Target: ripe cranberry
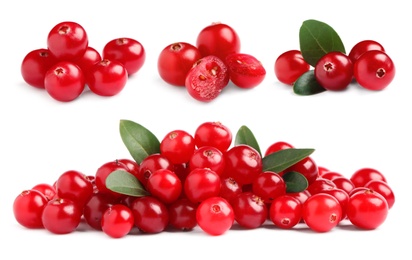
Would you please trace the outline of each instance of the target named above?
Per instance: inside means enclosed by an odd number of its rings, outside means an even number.
[[[211,25],[207,26],[200,31],[197,37],[196,41],[196,45],[203,57],[207,56],[212,55],[216,56],[223,61],[225,61],[227,55],[233,53],[237,53],[240,51],[241,45],[240,39],[236,31],[230,26],[226,24],[222,23],[212,23]]]
[[[168,45],[160,52],[157,63],[158,72],[161,78],[166,82],[172,85],[185,87],[185,82],[186,76],[193,65],[198,60],[202,57],[202,56],[198,48],[191,44],[186,42],[176,42]]]
[[[179,230],[187,231],[191,230],[197,226],[196,215],[197,203],[194,203],[189,200],[185,198],[177,200],[168,206],[169,222],[170,226]]]
[[[370,180],[364,187],[374,191],[375,192],[377,192],[383,196],[386,200],[388,204],[388,208],[391,209],[393,206],[395,202],[395,197],[394,193],[392,189],[387,182],[385,182],[381,180]]]
[[[348,55],[352,62],[354,64],[359,57],[363,54],[368,51],[375,50],[385,51],[384,47],[379,43],[373,40],[364,40],[355,44],[350,51]]]
[[[231,228],[234,222],[234,212],[232,207],[224,198],[218,197],[211,197],[201,202],[197,208],[196,213],[196,219],[199,226],[203,231],[210,235],[214,236],[218,236],[223,234]]]
[[[343,177],[343,175],[341,173],[333,171],[330,171],[326,172],[322,174],[322,178],[323,178],[327,179],[332,180],[337,177]]]
[[[292,85],[298,78],[310,69],[310,65],[305,61],[300,51],[298,50],[289,50],[279,55],[275,62],[274,68],[275,74],[278,80],[283,83],[288,85]]]
[[[220,191],[219,196],[225,199],[230,203],[233,198],[234,198],[241,193],[242,193],[242,188],[233,178],[229,177],[225,178],[222,178],[221,181],[221,187]]]
[[[129,170],[126,165],[122,163],[117,160],[113,160],[115,161],[110,161],[105,163],[98,168],[95,175],[95,184],[99,192],[106,193],[114,197],[118,198],[122,196],[122,194],[116,192],[108,189],[106,185],[106,180],[110,173],[114,171],[119,170],[127,171]]]
[[[231,148],[226,152],[225,157],[225,162],[226,164],[224,176],[234,178],[240,185],[251,184],[254,180],[262,171],[262,159],[259,153],[252,147],[248,145],[238,145]]]
[[[93,185],[87,178],[84,174],[78,171],[70,170],[65,172],[60,175],[56,182],[56,189],[57,197],[71,200],[75,203],[81,208],[85,207],[84,206],[93,194]]]
[[[147,182],[151,175],[153,173],[157,170],[162,169],[167,169],[173,171],[174,169],[174,165],[163,155],[159,153],[155,153],[148,156],[144,159],[141,161],[139,169],[138,180],[144,185],[142,186],[146,186]]]
[[[221,180],[218,174],[211,170],[207,168],[197,168],[190,172],[186,178],[184,185],[184,192],[187,198],[192,202],[197,203],[202,201],[208,198],[216,196],[220,193]]]
[[[13,206],[13,210],[14,216],[17,222],[24,227],[33,229],[36,228],[42,228],[43,226],[42,220],[41,218],[43,210],[45,206],[48,202],[47,198],[38,190],[24,190],[14,199]]]
[[[109,236],[113,238],[120,238],[126,236],[130,232],[134,225],[134,219],[133,214],[131,209],[124,205],[120,204],[116,204],[108,208],[104,213],[101,221],[102,231]]]
[[[305,202],[302,207],[302,217],[307,226],[312,230],[318,232],[327,232],[329,231],[338,225],[342,217],[342,210],[339,202],[336,198],[331,195],[324,193],[319,193],[309,197]]]
[[[21,74],[25,82],[30,85],[34,87],[40,88],[44,88],[44,81],[46,73],[53,65],[57,63],[57,60],[51,53],[48,49],[40,48],[42,49],[36,49],[29,52],[24,58],[21,64]]]
[[[53,98],[58,101],[67,102],[72,101],[79,97],[83,91],[85,87],[85,78],[83,73],[81,69],[75,64],[71,62],[65,61],[61,61],[51,66],[45,75],[44,82],[44,86],[48,94]]]
[[[104,213],[109,207],[117,203],[117,198],[114,197],[106,193],[98,192],[94,193],[87,203],[85,205],[83,209],[83,215],[86,222],[92,228],[97,230],[101,230],[101,220]]]
[[[394,63],[387,53],[377,50],[372,50],[365,53],[358,58],[354,65],[353,70],[354,75],[355,79],[359,84],[362,87],[369,90],[382,90],[388,86],[391,83],[395,76],[395,71],[396,71]]]
[[[103,59],[92,66],[88,72],[86,81],[89,88],[92,92],[98,95],[103,96],[112,96],[116,95],[122,91],[125,86],[127,82],[128,76],[127,71],[123,65],[119,61],[113,60]]]
[[[168,210],[166,206],[159,200],[151,196],[145,196],[143,197],[139,197],[134,200],[131,205],[131,209],[134,217],[135,224],[142,232],[149,233],[158,233],[163,231],[167,227],[169,220]]]
[[[322,178],[318,178],[310,184],[307,188],[306,190],[311,194],[309,195],[314,195],[323,191],[324,190],[329,189],[336,188],[336,185],[330,180]]]
[[[264,155],[266,156],[272,153],[277,152],[284,149],[295,148],[292,145],[286,142],[282,141],[278,141],[270,145],[266,150]]]
[[[265,203],[271,203],[274,199],[278,197],[286,194],[286,185],[282,177],[278,174],[274,172],[269,171],[265,171],[256,176],[252,184],[253,193],[260,197]]]
[[[88,45],[88,38],[87,34],[85,30],[80,24],[70,21],[66,21],[57,24],[51,29],[48,35],[47,40],[47,46],[50,51],[57,59],[62,60],[73,61],[83,56],[85,52]]]
[[[189,167],[189,172],[197,168],[208,168],[212,170],[220,176],[224,173],[225,165],[224,157],[221,151],[214,147],[210,146],[203,146],[195,150],[188,163]]]
[[[118,159],[118,162],[122,163],[126,166],[130,173],[137,177],[139,169],[139,164],[133,160],[126,158],[121,158],[123,159]]]
[[[80,223],[82,214],[82,208],[78,204],[73,201],[69,199],[61,198],[55,198],[47,203],[43,210],[42,217],[42,221],[45,229],[55,234],[67,234],[75,231]]]
[[[147,181],[146,185],[147,189],[150,194],[158,199],[162,202],[166,204],[170,204],[177,200],[180,196],[182,191],[182,185],[181,181],[178,177],[173,171],[166,169],[160,169],[153,172]]]
[[[365,167],[367,168],[361,168],[354,172],[350,178],[350,179],[355,186],[356,187],[364,187],[369,181],[374,180],[380,180],[386,182],[386,179],[384,175],[379,171],[375,169]]]
[[[302,203],[295,197],[290,196],[286,194],[274,199],[270,205],[269,212],[269,217],[272,222],[278,227],[282,229],[290,229],[297,225],[301,221],[302,215]]]
[[[192,156],[195,149],[195,142],[193,136],[187,132],[183,130],[173,130],[165,135],[163,139],[161,140],[160,145],[160,150],[161,154],[165,156],[172,164],[179,164],[188,162]]]
[[[216,122],[208,121],[210,122],[205,122],[201,124],[196,128],[194,136],[196,146],[199,148],[203,146],[209,146],[214,147],[218,149],[224,154],[230,146],[232,142],[232,133],[228,127],[220,122]]]
[[[260,197],[251,192],[243,192],[235,197],[230,203],[233,209],[235,215],[235,219],[238,224],[243,227],[249,229],[258,228],[264,223],[267,218],[268,214],[266,205]]]
[[[229,71],[230,79],[234,85],[243,88],[248,89],[253,88],[260,84],[264,80],[266,75],[266,71],[264,67],[260,61],[252,55],[243,53],[232,53],[227,56],[225,62],[227,65]]]
[[[341,221],[347,217],[346,210],[348,203],[349,199],[349,195],[343,190],[338,188],[334,188],[332,189],[326,189],[321,192],[322,193],[328,194],[331,195],[337,199],[341,207],[342,211],[341,217],[340,221]]]
[[[229,74],[227,66],[218,57],[209,55],[202,58],[197,61],[189,71],[186,77],[185,82],[185,86],[190,96],[197,100],[204,102],[209,102],[215,99],[228,84],[229,80]]]
[[[336,177],[332,179],[332,182],[337,186],[335,187],[343,190],[347,193],[349,194],[355,187],[355,186],[349,178],[341,176],[342,177]]]
[[[314,160],[310,157],[306,157],[306,158],[302,160],[291,166],[282,172],[289,172],[293,171],[298,172],[304,176],[307,180],[308,181],[308,185],[311,185],[318,177],[318,169],[316,164]]]
[[[32,190],[36,190],[41,192],[46,198],[47,200],[51,200],[52,199],[56,196],[56,190],[54,186],[46,183],[40,183],[32,187]]]
[[[138,72],[141,68],[145,62],[146,54],[145,50],[142,44],[138,41],[132,38],[123,37],[121,38],[117,38],[110,41],[104,46],[102,53],[103,59],[105,59],[119,62],[123,65],[127,72],[128,76],[132,75]]]
[[[89,73],[90,72],[93,65],[102,60],[100,53],[95,49],[92,47],[88,46],[83,56],[75,61],[75,64],[79,66],[85,76],[85,78],[87,78]]]
[[[314,74],[317,81],[321,86],[328,90],[336,91],[345,90],[352,81],[353,73],[353,65],[351,61],[348,56],[340,52],[334,51],[326,54],[322,56],[316,64],[314,70]]]

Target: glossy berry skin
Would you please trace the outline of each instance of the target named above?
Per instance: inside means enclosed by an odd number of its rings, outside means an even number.
[[[83,56],[84,52],[85,52],[88,45],[88,38],[87,34],[85,30],[80,24],[70,21],[66,21],[57,24],[51,29],[47,37],[47,46],[50,51],[56,58],[60,60],[64,60],[73,61]]]
[[[379,180],[370,180],[365,186],[365,188],[372,190],[375,192],[379,193],[381,195],[386,199],[388,206],[388,207],[390,210],[393,206],[395,202],[395,195],[392,189],[387,182],[386,182]]]
[[[43,228],[42,218],[41,220],[43,210],[45,206],[48,202],[47,198],[38,190],[24,190],[14,199],[13,206],[13,210],[14,216],[16,220],[21,226],[32,229],[39,228]]]
[[[336,177],[332,179],[332,182],[337,186],[335,187],[343,190],[347,193],[349,194],[355,187],[355,186],[349,178],[341,176],[342,177]]]
[[[102,231],[109,236],[113,238],[120,238],[125,236],[130,233],[131,230],[134,226],[134,219],[133,214],[131,209],[124,205],[120,204],[116,204],[108,208],[104,213],[101,221]]]
[[[355,186],[356,187],[364,187],[369,181],[374,180],[380,180],[386,182],[387,182],[385,176],[379,171],[373,168],[365,167],[367,168],[362,168],[355,171],[350,178],[350,179]]]
[[[197,203],[192,202],[186,198],[182,198],[177,200],[168,206],[169,220],[169,225],[174,228],[178,230],[187,231],[194,229],[197,225],[196,216]]]
[[[188,162],[192,156],[195,149],[195,142],[193,136],[187,132],[183,130],[173,130],[165,135],[163,139],[161,140],[160,145],[160,153],[166,157],[173,164],[180,164]]]
[[[212,170],[221,177],[225,169],[225,165],[224,156],[221,151],[214,147],[210,146],[203,146],[195,150],[188,163],[189,167],[189,172],[197,168],[208,168]]]
[[[382,224],[383,224],[387,217],[389,209],[385,198],[380,194],[371,190],[367,190],[354,193],[350,196],[347,208],[347,216],[351,223],[355,226],[361,229],[368,230],[372,230],[378,228]]]
[[[137,176],[140,167],[139,165],[136,161],[126,158],[121,158],[123,159],[118,159],[117,161],[124,164],[127,168],[129,172],[136,176]]]
[[[365,53],[359,57],[355,63],[353,68],[353,72],[355,79],[361,87],[365,88],[365,89],[378,91],[384,89],[391,83],[395,76],[395,71],[396,71],[394,63],[391,58],[388,54],[382,51],[377,50],[373,50]]]
[[[168,210],[166,206],[161,201],[157,199],[152,196],[146,196],[142,197],[139,197],[134,200],[131,205],[131,210],[132,210],[135,222],[135,226],[139,228],[142,232],[147,233],[158,233],[163,231],[167,227],[169,220]]]
[[[39,183],[32,187],[32,190],[36,190],[41,192],[46,198],[48,201],[52,199],[56,196],[56,191],[55,186],[45,183]]]
[[[114,197],[106,193],[96,192],[92,196],[83,208],[83,215],[86,222],[89,226],[96,230],[102,230],[101,221],[104,213],[108,208],[117,203],[117,198]]]
[[[98,191],[104,193],[108,194],[111,196],[119,198],[123,195],[121,194],[108,189],[106,185],[106,180],[110,173],[117,170],[127,171],[129,170],[126,165],[116,160],[112,161],[110,161],[103,164],[96,170],[95,177],[95,184]]]
[[[63,102],[67,102],[72,101],[79,97],[83,91],[85,87],[85,78],[83,73],[81,69],[75,64],[71,62],[66,61],[62,61],[55,64],[49,68],[45,75],[44,82],[44,86],[47,92],[50,96],[56,100]]]
[[[274,69],[275,74],[278,80],[283,83],[288,85],[292,85],[298,78],[310,69],[310,65],[305,61],[300,51],[298,50],[289,50],[279,55],[275,62]]]
[[[336,198],[331,195],[323,193],[318,193],[310,197],[303,203],[302,212],[302,217],[304,221],[311,230],[318,232],[327,232],[337,226],[340,221],[342,217],[342,210],[339,202]]]
[[[263,200],[252,192],[243,192],[229,202],[232,207],[235,215],[235,221],[241,226],[248,229],[252,229],[260,227],[266,220],[268,215],[268,211],[266,206]]]
[[[199,148],[203,146],[210,146],[214,147],[218,149],[224,154],[230,146],[232,142],[232,138],[233,138],[231,130],[227,126],[222,123],[218,121],[209,121],[201,124],[196,128],[194,136],[196,146]]]
[[[118,61],[114,60],[104,59],[96,63],[91,67],[86,80],[87,84],[92,92],[98,95],[103,96],[112,96],[116,95],[121,92],[127,83],[128,75],[126,68]]]
[[[221,187],[220,191],[219,196],[225,199],[230,203],[232,199],[233,199],[238,195],[242,193],[242,188],[233,178],[229,177],[225,178],[221,178]]]
[[[184,194],[191,202],[195,203],[199,203],[208,198],[216,196],[220,193],[221,180],[218,174],[211,170],[207,168],[197,168],[189,173],[185,180],[184,187]]]
[[[336,184],[332,181],[328,179],[322,178],[318,178],[310,184],[307,188],[306,190],[311,194],[309,195],[314,195],[323,191],[323,190],[336,188]]]
[[[230,229],[233,225],[235,217],[234,212],[232,207],[224,198],[218,197],[211,197],[201,202],[197,208],[196,213],[196,217],[197,223],[202,230],[208,234],[214,236],[218,236],[223,234]]]
[[[225,62],[227,66],[229,71],[230,79],[234,85],[241,88],[248,89],[253,88],[257,86],[264,80],[266,75],[266,71],[264,67],[260,61],[255,57],[249,54],[243,53],[232,53],[227,56]]]
[[[196,61],[197,61],[203,57],[197,47],[189,43],[185,42],[177,42],[168,45],[161,51],[158,57],[157,66],[158,72],[160,76],[163,80],[169,84],[176,86],[180,86],[185,87],[185,82],[186,76]]]
[[[253,193],[260,197],[265,203],[271,203],[274,199],[278,197],[286,194],[286,186],[285,182],[282,177],[278,174],[274,172],[269,171],[265,171],[256,176],[256,177],[252,183],[252,187]]]
[[[57,197],[62,198],[69,199],[79,205],[80,208],[83,208],[84,206],[93,194],[93,185],[87,178],[84,174],[78,171],[70,170],[65,172],[60,175],[56,182],[56,189]]]
[[[102,60],[102,58],[99,52],[94,48],[90,46],[88,46],[83,56],[75,61],[75,64],[79,66],[86,78],[88,77],[88,74],[91,69],[93,65]]]
[[[200,52],[203,57],[207,56],[212,55],[216,56],[223,61],[225,61],[227,55],[233,53],[237,53],[240,51],[241,45],[240,39],[236,31],[230,26],[226,24],[222,23],[214,23],[208,26],[207,26],[200,31],[197,37],[196,41],[196,45]]]
[[[44,89],[44,80],[46,73],[49,69],[49,68],[59,61],[53,56],[49,50],[42,48],[40,49],[36,49],[29,52],[23,59],[21,66],[21,74],[25,82],[30,85],[34,87],[40,88]]]
[[[159,169],[153,173],[147,181],[146,188],[150,194],[158,199],[162,202],[166,204],[170,204],[177,200],[180,196],[182,191],[182,185],[181,181],[177,175],[173,171],[166,169]]]
[[[190,96],[199,101],[204,102],[209,102],[215,99],[228,84],[229,82],[229,72],[227,67],[221,59],[215,56],[210,55],[202,58],[196,62],[192,67],[187,74],[185,81],[185,86]]]
[[[359,57],[363,54],[368,51],[375,50],[379,50],[385,52],[385,50],[383,46],[378,42],[373,40],[364,40],[355,44],[350,51],[348,55],[352,62],[354,64]]]
[[[286,142],[282,141],[277,141],[279,142],[272,143],[266,150],[264,155],[266,156],[273,153],[277,152],[284,149],[295,148],[292,145]]]
[[[144,185],[142,186],[146,186],[147,182],[147,181],[150,177],[156,170],[163,169],[167,169],[173,171],[174,171],[174,165],[163,155],[159,153],[155,153],[148,156],[144,159],[141,162],[139,167],[138,180]]]
[[[225,160],[226,164],[224,176],[227,177],[231,177],[237,181],[239,185],[252,184],[253,180],[262,172],[262,159],[259,153],[252,147],[248,145],[238,145],[231,148],[226,152],[225,156]]]
[[[302,215],[302,203],[295,197],[287,195],[283,195],[274,199],[270,205],[269,210],[269,217],[272,222],[278,227],[282,229],[290,229],[297,225],[301,221]]]
[[[348,204],[349,198],[349,196],[347,192],[341,189],[337,188],[332,188],[334,189],[326,189],[321,192],[322,193],[328,194],[333,196],[334,197],[338,200],[342,210],[341,218],[340,221],[341,221],[347,217],[346,210]]]
[[[316,164],[314,160],[310,157],[306,157],[306,158],[300,161],[283,171],[285,173],[293,171],[301,173],[307,180],[308,181],[308,185],[311,185],[318,177],[318,169]]]
[[[59,198],[55,198],[47,203],[43,210],[42,217],[42,221],[45,229],[55,234],[67,234],[75,231],[80,223],[82,214],[82,208],[78,206],[75,202],[69,199]]]
[[[328,90],[336,91],[340,91],[346,89],[351,82],[353,77],[353,65],[351,61],[348,56],[343,53],[335,51],[333,51],[326,54],[319,59],[315,66],[314,70],[314,74],[317,81],[321,86]]]
[[[132,38],[123,37],[121,38],[117,38],[107,42],[103,49],[102,53],[103,59],[106,59],[120,62],[125,68],[127,72],[128,76],[132,75],[136,73],[141,69],[144,64],[146,57],[146,53],[143,45],[137,40]]]

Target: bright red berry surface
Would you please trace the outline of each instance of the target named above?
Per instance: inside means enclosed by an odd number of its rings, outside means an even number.
[[[212,170],[220,176],[222,175],[225,169],[225,163],[224,156],[222,152],[216,148],[211,146],[203,146],[195,150],[188,163],[189,165],[189,172],[197,168],[208,168]]]
[[[386,183],[386,179],[384,175],[379,171],[373,168],[366,167],[357,170],[350,176],[350,180],[351,180],[355,187],[364,187],[369,181],[374,180],[378,180],[385,181]]]
[[[267,208],[263,200],[258,196],[252,192],[243,192],[230,201],[230,205],[232,206],[234,213],[236,222],[241,226],[248,229],[252,229],[260,227],[266,220],[268,215]]]
[[[262,63],[255,57],[249,54],[243,53],[233,53],[228,55],[227,56],[225,62],[227,66],[229,71],[230,79],[235,86],[246,89],[253,88],[260,84],[264,80],[266,75],[266,71]]]
[[[78,206],[78,204],[73,201],[69,199],[59,198],[55,198],[47,203],[43,210],[42,217],[42,221],[45,229],[55,234],[67,234],[75,231],[79,225],[81,220],[82,214],[82,208]]]
[[[93,193],[93,184],[87,179],[86,175],[78,171],[70,170],[65,172],[60,175],[56,182],[56,187],[57,197],[62,198],[69,199],[78,204],[80,208],[83,208],[84,206],[91,197]]]
[[[329,231],[338,225],[342,217],[342,211],[341,206],[339,202],[336,198],[331,195],[323,193],[319,193],[309,197],[303,204],[302,211],[302,217],[304,221],[308,226],[312,230],[318,232],[325,232]]]
[[[38,190],[24,190],[14,199],[13,206],[13,210],[14,216],[17,222],[21,225],[27,228],[43,228],[42,217],[42,213],[45,206],[48,202],[47,198]]]
[[[178,199],[181,194],[183,188],[181,187],[183,186],[179,178],[173,171],[166,169],[159,169],[154,172],[147,181],[146,187],[150,194],[166,204],[172,203]]]
[[[103,96],[112,96],[116,95],[122,91],[125,86],[127,82],[128,76],[126,68],[119,61],[113,60],[104,59],[94,64],[92,67],[91,67],[86,80],[87,84],[92,92],[98,95]]]
[[[288,85],[292,85],[299,77],[310,69],[310,65],[305,61],[300,51],[298,50],[289,50],[279,55],[275,62],[274,68],[275,74],[278,80],[283,83]]]
[[[36,49],[29,52],[23,59],[21,66],[21,74],[25,82],[30,85],[39,88],[44,88],[44,81],[46,73],[54,64],[58,62],[57,60],[51,53],[48,49],[40,48],[42,49]]]
[[[184,192],[187,198],[191,201],[195,203],[199,203],[208,198],[218,196],[220,192],[221,182],[219,175],[215,172],[207,168],[196,168],[187,175],[184,185]]]
[[[210,235],[215,236],[222,235],[231,228],[234,222],[235,218],[233,209],[231,205],[224,199],[220,197],[211,197],[201,202],[198,207],[196,211],[196,219],[199,226],[202,230]]]
[[[196,128],[194,136],[196,146],[199,148],[203,146],[210,146],[214,147],[218,149],[223,153],[227,151],[230,146],[232,142],[232,132],[227,126],[220,122],[216,121],[209,121],[201,124]]]
[[[166,134],[164,138],[160,141],[160,150],[161,154],[165,156],[173,164],[179,164],[188,162],[192,156],[195,149],[195,141],[192,135],[187,132],[183,130],[173,130]]]
[[[321,57],[315,66],[314,70],[314,74],[317,81],[321,86],[328,90],[336,91],[343,90],[347,88],[351,82],[353,77],[353,65],[349,57],[343,53],[335,51],[334,52],[330,52]]]
[[[169,215],[168,210],[164,203],[157,199],[152,196],[145,196],[143,197],[138,197],[132,202],[131,207],[133,214],[135,222],[135,226],[139,228],[142,232],[149,233],[158,233],[163,231],[167,226],[169,222]]]
[[[278,227],[282,229],[290,229],[297,225],[301,221],[302,215],[302,204],[300,200],[295,197],[291,196],[285,194],[274,199],[270,205],[269,212],[269,217],[272,222]]]
[[[373,40],[364,40],[355,44],[350,51],[348,55],[352,62],[354,64],[359,57],[363,54],[368,51],[375,50],[385,51],[384,47],[378,42]]]
[[[134,219],[132,211],[129,207],[121,204],[117,204],[108,208],[104,213],[101,221],[102,231],[109,236],[113,238],[120,238],[126,236],[131,230],[134,226]]]

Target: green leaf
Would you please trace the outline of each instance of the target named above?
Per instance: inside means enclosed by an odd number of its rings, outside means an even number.
[[[261,151],[258,143],[254,135],[250,129],[246,126],[241,126],[237,132],[235,138],[235,145],[243,144],[251,146],[253,148],[261,155]]]
[[[298,172],[292,171],[284,174],[282,177],[285,182],[286,186],[286,192],[289,193],[300,192],[305,190],[308,186],[308,182],[304,175]]]
[[[302,23],[299,33],[300,49],[303,57],[308,63],[314,67],[319,59],[324,55],[329,52],[334,51],[339,51],[345,54],[345,49],[343,43],[341,39],[337,33],[332,27],[325,23],[320,21],[314,20],[307,20]]]
[[[148,195],[148,193],[141,184],[135,176],[128,172],[123,170],[117,170],[112,172],[107,176],[106,181],[106,185],[108,189],[121,194],[138,197]]]
[[[314,70],[311,70],[306,72],[301,76],[299,77],[293,85],[293,90],[295,94],[302,95],[312,95],[320,93],[326,91],[326,89],[321,86],[316,79],[314,75]]]
[[[270,154],[266,156],[262,159],[263,163],[263,171],[272,171],[278,173],[286,169],[307,157],[314,152],[314,149],[306,149],[292,148],[284,149]]]
[[[119,127],[122,140],[131,155],[136,162],[140,164],[142,160],[146,158],[149,155],[160,152],[160,143],[156,136],[146,128],[139,124],[129,120],[120,120],[120,125]]]

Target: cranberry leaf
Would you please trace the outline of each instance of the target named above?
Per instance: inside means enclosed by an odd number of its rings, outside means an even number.
[[[301,95],[303,96],[308,95],[312,95],[324,92],[326,89],[321,86],[316,79],[314,75],[314,70],[309,70],[299,77],[293,85],[293,90],[295,94]]]
[[[290,148],[288,149],[284,149],[270,154],[266,156],[262,159],[263,167],[263,171],[272,171],[278,173],[286,169],[307,157],[313,153],[314,149],[307,148],[303,149],[299,148]]]
[[[240,127],[236,134],[235,139],[235,145],[243,144],[251,146],[253,148],[262,156],[261,151],[258,143],[257,140],[252,132],[247,126],[244,125]]]
[[[317,20],[310,19],[303,22],[300,28],[299,34],[300,48],[303,57],[306,61],[308,63],[314,67],[319,59],[324,55],[329,52],[334,51],[339,51],[345,54],[345,48],[341,39],[337,33],[332,27],[325,23]]]
[[[144,196],[148,195],[148,193],[143,186],[135,176],[128,172],[123,170],[115,170],[108,175],[106,179],[106,185],[109,190],[122,194],[137,197]]]
[[[300,173],[295,171],[291,171],[284,174],[282,177],[286,185],[286,192],[289,193],[300,192],[305,190],[308,186],[308,182],[305,176]]]
[[[127,148],[129,152],[135,161],[140,164],[142,160],[146,158],[149,155],[160,152],[160,143],[156,136],[151,132],[147,129],[141,125],[135,122],[128,120],[120,120],[119,128],[121,137],[123,142]]]

